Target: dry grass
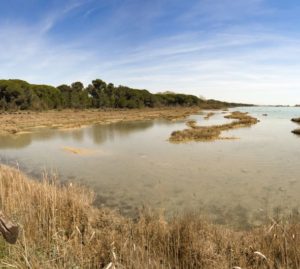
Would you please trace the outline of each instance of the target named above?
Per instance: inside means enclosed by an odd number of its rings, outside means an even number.
[[[180,268],[184,269],[201,268],[210,269],[221,268],[251,268],[255,269],[274,268],[282,269],[289,268],[300,268],[300,229],[299,218],[286,223],[273,221],[272,225],[249,231],[235,231],[224,227],[211,224],[206,221],[199,214],[186,214],[175,216],[167,221],[162,214],[157,214],[144,209],[136,220],[127,219],[108,209],[92,207],[93,194],[84,188],[73,186],[58,186],[53,180],[38,182],[29,179],[17,170],[0,165],[0,196],[1,206],[4,212],[20,224],[21,228],[21,235],[16,245],[8,245],[0,238],[0,266],[4,268],[125,268],[139,269],[141,268],[158,269]]]
[[[76,128],[80,128],[86,125],[93,124],[104,124],[125,121],[150,120],[158,118],[164,118],[170,120],[175,120],[184,118],[189,115],[199,112],[199,107],[179,107],[177,108],[134,109],[130,110],[72,110],[55,111],[33,112],[28,111],[12,113],[0,113],[0,134],[4,135],[7,134],[17,134],[26,131],[33,131],[34,128],[40,128],[47,127],[65,129]]]
[[[209,126],[197,126],[196,121],[188,121],[186,125],[190,128],[179,131],[174,131],[169,139],[170,142],[177,143],[192,141],[212,141],[218,139],[227,139],[221,136],[222,132],[225,131],[237,128],[242,128],[249,127],[259,122],[258,119],[251,116],[246,113],[236,111],[223,117],[230,119],[234,119],[234,121],[230,123],[226,124]]]

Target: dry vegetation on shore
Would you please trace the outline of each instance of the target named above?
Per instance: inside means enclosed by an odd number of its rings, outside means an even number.
[[[9,245],[0,237],[0,266],[4,268],[128,268],[136,269],[145,268],[180,268],[184,269],[195,268],[215,269],[240,268],[276,268],[280,269],[289,268],[299,268],[300,260],[300,245],[299,220],[282,223],[274,221],[271,225],[248,231],[236,231],[208,223],[200,216],[196,214],[186,214],[166,220],[162,214],[150,213],[146,210],[142,211],[139,217],[135,220],[124,218],[112,210],[92,207],[93,193],[83,188],[71,185],[63,186],[58,186],[54,180],[38,182],[29,179],[17,170],[4,166],[0,166],[0,198],[2,210],[19,224],[21,229],[20,236],[16,245]]]
[[[225,131],[237,128],[249,127],[259,122],[258,119],[251,116],[247,113],[243,113],[238,111],[236,111],[223,117],[229,119],[234,119],[234,121],[230,123],[220,125],[206,126],[197,126],[196,121],[187,121],[187,125],[190,129],[179,130],[181,131],[176,131],[172,133],[170,139],[169,137],[170,142],[177,143],[192,141],[212,141],[218,139],[224,139],[224,137],[221,137],[222,132]]]
[[[163,118],[171,120],[180,119],[199,111],[199,107],[179,107],[177,108],[153,108],[155,109],[147,108],[143,109],[105,110],[66,110],[58,111],[56,110],[40,112],[22,111],[24,112],[7,113],[5,112],[0,114],[0,135],[20,133],[26,131],[32,131],[33,128],[45,127],[56,128],[79,128],[86,125],[93,124],[106,124],[115,122],[126,121],[149,120],[159,118]]]

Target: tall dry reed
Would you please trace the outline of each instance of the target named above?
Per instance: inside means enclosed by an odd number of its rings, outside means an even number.
[[[133,269],[146,268],[152,269],[177,268],[205,268],[209,269],[216,268],[276,268],[280,269],[295,268],[300,268],[300,222],[298,216],[289,221],[281,222],[273,220],[271,225],[248,231],[235,231],[231,229],[211,224],[195,213],[184,214],[176,216],[166,221],[163,214],[144,209],[136,220],[125,218],[112,210],[92,207],[93,193],[81,187],[69,185],[61,186],[54,179],[50,180],[45,176],[44,180],[40,182],[29,179],[17,170],[4,166],[0,166],[0,199],[2,211],[19,223],[21,230],[20,237],[16,245],[8,245],[4,240],[0,239],[0,266],[4,268],[107,268],[129,268]]]

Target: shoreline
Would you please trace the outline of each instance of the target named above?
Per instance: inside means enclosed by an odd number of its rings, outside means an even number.
[[[100,110],[63,110],[59,111],[53,110],[41,112],[27,111],[4,113],[0,114],[0,135],[14,135],[21,134],[25,132],[34,132],[34,129],[45,128],[56,128],[64,130],[75,128],[82,128],[89,125],[96,124],[108,124],[120,122],[150,120],[159,119],[176,120],[183,119],[192,114],[199,112],[202,109],[198,107],[177,107],[173,108],[158,108],[130,109]]]
[[[4,165],[0,165],[0,199],[3,213],[20,226],[20,235],[15,245],[8,245],[0,235],[0,265],[22,268],[117,268],[130,268],[134,269],[145,268],[204,268],[208,269],[219,268],[297,268],[300,255],[299,219],[295,218],[289,221],[281,220],[272,220],[269,225],[238,231],[228,227],[211,223],[204,217],[194,212],[186,212],[167,219],[162,212],[156,212],[146,208],[141,209],[138,217],[134,220],[123,216],[114,210],[106,208],[97,208],[93,207],[94,193],[76,184],[60,185],[56,178],[45,178],[41,181],[36,181],[28,177],[18,170]]]

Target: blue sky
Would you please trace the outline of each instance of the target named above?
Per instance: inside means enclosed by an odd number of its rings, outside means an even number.
[[[134,0],[11,0],[0,2],[0,77],[25,79],[33,83],[44,83],[56,85],[80,80],[87,85],[93,78],[100,78],[106,81],[138,88],[146,88],[153,92],[169,90],[229,101],[248,102],[262,104],[291,104],[300,103],[300,0]]]

